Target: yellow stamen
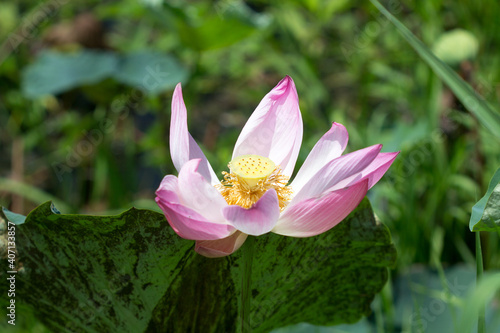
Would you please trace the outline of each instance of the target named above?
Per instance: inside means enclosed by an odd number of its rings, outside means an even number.
[[[276,190],[278,197],[280,209],[283,210],[290,200],[292,193],[291,187],[286,185],[290,177],[281,174],[281,168],[277,166],[268,158],[256,155],[243,155],[232,160],[229,164],[230,173],[223,172],[224,178],[220,185],[216,185],[228,204],[233,205],[239,205],[245,208],[249,208],[258,201],[267,190],[272,189]]]

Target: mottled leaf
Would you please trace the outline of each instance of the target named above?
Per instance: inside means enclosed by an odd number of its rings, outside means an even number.
[[[39,319],[55,332],[232,332],[237,330],[240,283],[240,251],[226,258],[210,259],[198,255],[193,249],[194,242],[182,239],[175,234],[162,215],[154,211],[133,209],[116,216],[57,215],[47,202],[28,215],[24,224],[15,226],[18,255],[18,266],[16,299],[33,307]],[[256,238],[252,283],[251,324],[255,332],[267,332],[271,329],[302,322],[323,325],[351,323],[370,313],[370,303],[388,279],[387,267],[394,264],[396,255],[387,228],[375,220],[368,200],[364,200],[356,210],[341,224],[320,236],[308,238],[293,238],[270,234]]]
[[[469,225],[471,231],[500,231],[500,167],[495,173],[490,182],[487,192],[473,207]]]

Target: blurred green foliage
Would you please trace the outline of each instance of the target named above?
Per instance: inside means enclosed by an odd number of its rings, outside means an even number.
[[[190,132],[202,146],[217,173],[225,170],[239,131],[262,97],[285,75],[290,75],[296,82],[304,123],[304,139],[299,158],[298,167],[315,143],[334,121],[344,124],[350,133],[349,151],[378,143],[384,143],[384,151],[402,151],[385,177],[369,193],[375,212],[391,231],[399,256],[394,278],[411,266],[422,263],[438,270],[459,262],[474,263],[474,236],[468,229],[471,208],[485,193],[490,179],[500,164],[498,142],[439,80],[384,17],[366,0],[218,1],[141,1],[51,0],[41,3],[25,0],[0,2],[0,39],[5,41],[0,49],[0,182],[0,204],[25,215],[38,204],[49,198],[58,199],[71,212],[118,212],[130,207],[154,208],[154,192],[163,176],[175,172],[169,156],[168,141],[171,83],[152,92],[141,88],[141,67],[66,87],[55,94],[31,97],[23,87],[29,86],[46,92],[50,84],[60,84],[63,67],[55,68],[48,75],[53,81],[31,82],[30,73],[46,52],[59,52],[60,57],[78,56],[86,52],[113,54],[120,61],[134,54],[156,54],[170,59],[183,73],[183,91],[188,110]],[[454,65],[454,70],[498,111],[500,72],[500,35],[498,31],[499,3],[494,0],[472,1],[432,0],[414,1],[386,1],[387,8],[427,45],[432,46],[449,30],[464,29],[477,39],[477,56]],[[496,233],[482,238],[486,270],[500,268],[499,242]],[[381,306],[390,314],[393,307],[389,287],[381,297]],[[99,66],[89,66],[88,75],[95,74]]]

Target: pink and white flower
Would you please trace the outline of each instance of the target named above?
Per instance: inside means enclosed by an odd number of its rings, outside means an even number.
[[[298,156],[303,132],[297,92],[293,80],[287,76],[265,96],[245,125],[235,145],[229,172],[224,173],[224,179],[220,182],[207,159],[187,130],[187,115],[180,84],[177,85],[173,95],[170,131],[170,149],[173,162],[179,173],[178,177],[171,175],[165,176],[156,192],[156,200],[174,231],[185,239],[196,240],[195,250],[206,257],[221,257],[231,254],[241,246],[249,235],[258,236],[270,232],[293,237],[311,237],[327,231],[342,221],[361,201],[371,187],[378,182],[391,165],[398,153],[381,153],[382,144],[374,145],[342,156],[348,141],[348,132],[342,124],[334,123],[313,148],[292,182],[288,184]]]

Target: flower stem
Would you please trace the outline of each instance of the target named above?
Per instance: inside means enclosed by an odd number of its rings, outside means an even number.
[[[253,256],[254,241],[254,237],[250,236],[249,235],[243,246],[242,251],[242,275],[241,292],[241,296],[240,300],[241,302],[240,323],[241,333],[246,333],[251,332],[250,319],[251,290],[251,275]]]
[[[476,232],[476,264],[477,268],[476,275],[476,283],[479,284],[483,274],[483,260],[482,253],[481,244],[480,231]],[[478,316],[478,333],[484,333],[485,331],[485,310],[484,306],[480,308]]]

